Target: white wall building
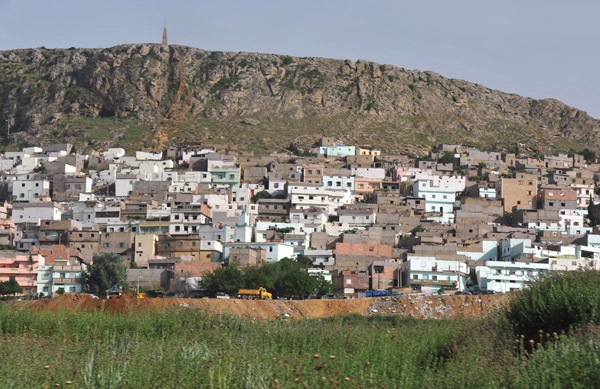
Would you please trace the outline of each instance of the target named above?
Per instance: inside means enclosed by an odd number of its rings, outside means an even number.
[[[491,290],[500,293],[522,290],[528,281],[531,281],[543,274],[548,274],[550,270],[550,264],[545,263],[525,262],[493,261],[486,261],[484,266],[476,266],[476,273],[479,287],[483,290]]]

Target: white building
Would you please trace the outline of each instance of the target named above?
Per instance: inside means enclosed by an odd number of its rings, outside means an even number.
[[[36,175],[20,175],[13,183],[13,196],[16,196],[15,201],[20,202],[28,202],[32,203],[36,201],[36,196],[45,196],[49,195],[50,187],[50,181],[40,178],[36,178]]]
[[[320,186],[303,183],[304,184],[290,184],[288,187],[289,197],[292,207],[299,209],[321,208],[327,210],[329,216],[336,214],[336,209],[343,205],[351,204],[354,202],[354,198],[351,192],[346,190],[327,190]]]
[[[12,219],[15,224],[24,223],[39,223],[40,220],[61,220],[61,209],[58,204],[52,203],[25,203],[21,204],[13,204],[13,210]]]
[[[136,151],[136,159],[140,161],[159,161],[162,159],[163,153],[161,152],[152,152]]]
[[[466,281],[469,274],[469,270],[466,263],[458,260],[444,260],[431,257],[412,255],[408,255],[407,260],[401,267],[402,277],[402,286],[424,287],[430,287],[433,294],[441,289],[449,289],[461,291],[465,289]]]
[[[313,250],[309,249],[304,251],[304,255],[310,258],[314,266],[335,266],[335,257],[332,250]]]
[[[436,183],[431,180],[418,180],[413,187],[413,193],[415,197],[424,198],[426,199],[426,212],[452,213],[455,200],[456,200],[455,191],[455,185],[448,183]]]
[[[528,281],[531,281],[543,274],[548,274],[550,270],[550,264],[546,263],[499,261],[486,261],[484,266],[476,266],[476,273],[479,287],[483,290],[492,290],[496,292],[502,293],[522,290]]]
[[[85,265],[71,265],[68,260],[56,260],[53,265],[47,265],[39,266],[37,280],[37,293],[50,297],[55,296],[57,291],[62,288],[65,293],[82,293],[83,275],[85,269]]]

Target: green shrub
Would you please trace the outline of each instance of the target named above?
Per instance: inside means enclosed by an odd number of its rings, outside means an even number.
[[[517,334],[521,334],[530,337],[539,331],[548,333],[568,331],[573,327],[579,327],[590,324],[600,324],[600,272],[593,270],[582,270],[573,272],[561,273],[554,273],[540,278],[521,291],[517,298],[511,301],[505,312],[508,321],[512,323]]]

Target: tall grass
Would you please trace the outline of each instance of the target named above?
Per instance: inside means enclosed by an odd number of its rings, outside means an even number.
[[[570,340],[560,341],[547,348],[540,348],[530,359],[513,352],[514,341],[507,326],[498,318],[483,320],[420,320],[395,317],[367,317],[352,315],[325,319],[290,321],[283,320],[257,321],[247,318],[207,315],[204,311],[188,309],[118,315],[104,313],[60,312],[55,314],[22,310],[5,305],[0,308],[0,387],[50,387],[56,384],[87,388],[209,387],[234,388],[256,387],[260,388],[281,387],[390,387],[529,387],[548,376],[542,365],[552,366],[552,373],[560,378],[568,374],[561,371],[561,358],[574,357],[573,344],[577,345],[577,361],[588,360],[586,367],[570,378],[587,382],[595,377],[598,366],[598,343],[581,343]]]

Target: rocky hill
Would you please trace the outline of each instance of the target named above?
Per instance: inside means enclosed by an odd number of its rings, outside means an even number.
[[[270,54],[213,52],[175,45],[136,44],[118,46],[106,49],[49,49],[41,48],[0,52],[0,119],[11,121],[11,135],[7,140],[4,122],[0,131],[4,144],[17,145],[69,141],[84,151],[113,145],[132,149],[138,147],[162,147],[171,142],[203,142],[225,148],[262,153],[283,149],[294,141],[308,146],[324,135],[334,136],[349,143],[379,147],[388,152],[422,153],[437,142],[457,142],[489,148],[506,149],[519,142],[546,152],[600,146],[600,122],[583,112],[552,99],[536,100],[497,91],[465,81],[445,78],[435,73],[411,70],[360,60],[356,61],[319,58],[301,58]]]

